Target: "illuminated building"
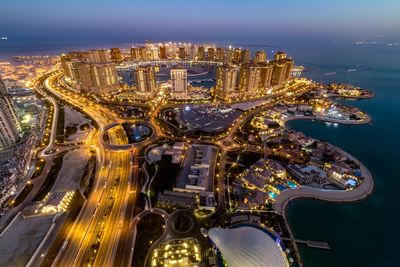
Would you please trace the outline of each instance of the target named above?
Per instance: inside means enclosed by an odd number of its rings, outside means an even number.
[[[251,55],[250,50],[241,50],[240,53],[240,63],[249,63],[251,58]]]
[[[111,48],[110,51],[110,56],[112,61],[115,62],[121,62],[123,59],[121,51],[119,48]]]
[[[110,56],[107,50],[101,49],[97,50],[81,51],[74,51],[62,56],[60,61],[64,72],[64,75],[68,78],[70,78],[75,79],[73,71],[73,64],[77,62],[98,63],[105,63],[110,62]]]
[[[252,97],[257,95],[259,91],[259,88],[261,80],[261,69],[260,67],[253,64],[242,64],[240,68],[239,75],[239,94],[243,97],[247,97],[251,96]]]
[[[203,46],[199,46],[197,50],[197,60],[201,61],[205,59],[205,50]]]
[[[142,59],[141,52],[140,48],[136,47],[132,47],[131,50],[131,59],[134,60],[140,60]]]
[[[145,47],[146,55],[146,59],[152,60],[157,59],[159,59],[159,47],[152,43],[146,43]]]
[[[287,54],[285,52],[279,51],[275,53],[274,56],[274,60],[279,61],[277,60],[285,59],[287,58]]]
[[[261,63],[257,65],[260,67],[261,71],[260,75],[261,75],[260,83],[260,87],[261,89],[265,89],[271,86],[272,84],[273,65],[274,64],[268,63]]]
[[[257,51],[255,55],[254,62],[257,63],[263,63],[267,61],[267,56],[265,51],[261,50],[259,51]]]
[[[0,149],[3,149],[9,146],[15,144],[19,140],[21,128],[20,123],[17,117],[11,100],[5,87],[3,82],[0,76]]]
[[[153,66],[149,66],[145,67],[138,67],[135,71],[135,79],[137,90],[137,92],[142,94],[146,94],[146,96],[149,96],[155,93],[156,89],[155,70]]]
[[[288,58],[286,58],[286,54],[285,53],[285,58],[277,60],[274,60],[272,63],[274,67],[273,68],[272,81],[271,85],[280,85],[287,81],[287,80],[291,78],[291,75],[294,63],[292,59]]]
[[[225,49],[220,47],[216,48],[215,60],[219,62],[224,62],[225,56]]]
[[[208,48],[207,53],[207,60],[212,61],[215,59],[215,49],[213,47],[209,47],[211,48]]]
[[[227,99],[233,96],[237,96],[237,85],[238,67],[233,65],[222,65],[224,66],[219,66],[217,69],[215,93],[216,96],[222,99]]]
[[[176,69],[171,69],[172,91],[172,98],[177,99],[187,99],[187,70],[182,68],[174,68]]]
[[[119,84],[115,66],[113,63],[94,64],[92,63],[79,62],[74,64],[74,75],[79,85],[81,90],[95,93],[96,94],[103,94],[108,93],[117,89]]]
[[[140,58],[141,60],[145,60],[149,59],[148,56],[147,50],[146,47],[140,47],[139,50]]]
[[[186,52],[185,47],[179,47],[179,59],[183,60],[186,59]]]
[[[275,61],[273,67],[273,71],[271,84],[274,85],[280,85],[284,83],[285,81],[286,65],[284,62],[280,61]]]
[[[166,47],[164,45],[160,45],[159,48],[159,58],[161,59],[165,59],[167,58]]]

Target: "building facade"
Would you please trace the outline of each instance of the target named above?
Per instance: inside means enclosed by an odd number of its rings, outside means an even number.
[[[235,65],[225,65],[217,67],[217,71],[215,93],[216,97],[220,98],[221,99],[227,100],[238,96],[237,89],[238,71],[238,67]]]
[[[170,75],[171,74],[172,87],[172,91],[171,91],[173,100],[174,99],[186,99],[188,98],[187,89],[187,70],[182,68],[174,68],[176,69],[171,69]]]
[[[153,66],[141,66],[143,67],[138,67],[135,71],[134,76],[135,74],[135,80],[137,89],[137,93],[145,95],[147,97],[154,95],[156,91],[157,87],[156,88],[155,70]]]
[[[21,126],[16,114],[11,100],[5,87],[3,82],[0,76],[0,149],[3,149],[7,147],[15,144],[20,138]]]

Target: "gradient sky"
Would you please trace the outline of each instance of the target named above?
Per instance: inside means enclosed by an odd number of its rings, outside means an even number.
[[[255,0],[143,0],[139,1],[131,0],[0,0],[0,36],[6,36],[10,39],[52,39],[112,40],[124,41],[143,40],[226,40],[238,38],[244,39],[265,40],[272,36],[313,37],[321,37],[355,39],[361,38],[372,39],[382,36],[400,37],[400,0]]]

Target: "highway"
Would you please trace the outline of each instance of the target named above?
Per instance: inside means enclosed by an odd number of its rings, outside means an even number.
[[[63,73],[56,71],[44,82],[48,92],[61,99],[69,105],[91,116],[99,124],[100,131],[93,138],[91,145],[98,148],[100,161],[99,170],[96,174],[95,184],[77,219],[73,225],[65,243],[66,247],[58,256],[52,266],[112,266],[115,258],[127,206],[127,195],[136,200],[136,184],[132,184],[130,180],[135,165],[131,163],[131,158],[136,158],[136,150],[118,151],[106,150],[101,144],[101,133],[105,126],[114,121],[115,114],[106,108],[70,90],[63,89],[58,82]],[[108,130],[110,143],[120,145],[129,143],[121,127],[116,127]]]

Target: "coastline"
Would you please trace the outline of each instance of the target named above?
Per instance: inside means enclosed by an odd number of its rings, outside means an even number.
[[[286,207],[290,201],[299,198],[311,198],[325,201],[342,202],[352,202],[361,200],[367,197],[373,192],[374,184],[373,178],[371,174],[364,164],[352,155],[337,146],[333,146],[339,151],[351,159],[359,165],[361,173],[364,178],[363,182],[358,186],[351,190],[326,190],[303,186],[296,188],[288,189],[279,194],[272,206],[274,210],[285,217],[286,217]],[[334,119],[315,116],[290,116],[285,119],[285,123],[291,120],[298,120],[302,119],[307,120],[314,120],[338,123],[352,125],[357,125],[369,123],[372,121],[371,116],[367,115],[364,120],[357,122],[350,122]]]

